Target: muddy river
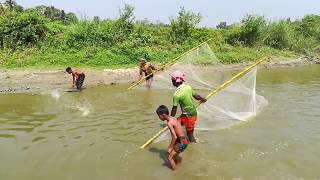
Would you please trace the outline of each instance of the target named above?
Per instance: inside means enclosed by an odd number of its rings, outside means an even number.
[[[228,179],[236,178],[245,179],[315,179],[320,177],[320,73],[320,66],[315,65],[296,68],[286,68],[267,70],[259,70],[257,80],[257,93],[265,97],[269,103],[258,116],[251,120],[226,129],[211,131],[202,131],[194,133],[200,142],[190,146],[182,155],[182,163],[176,172],[170,170],[166,161],[166,149],[168,142],[162,142],[154,144],[143,150],[139,150],[139,146],[160,129],[163,122],[159,121],[154,113],[155,108],[161,104],[170,104],[173,92],[160,90],[152,91],[135,90],[124,93],[123,91],[128,85],[103,86],[89,87],[80,93],[64,93],[58,90],[36,94],[10,94],[0,95],[0,179],[23,180],[44,179],[48,180],[65,179],[85,180],[90,179]]]

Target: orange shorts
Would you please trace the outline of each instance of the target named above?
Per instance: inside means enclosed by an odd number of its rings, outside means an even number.
[[[181,124],[185,126],[187,131],[190,131],[194,129],[195,127],[195,123],[197,119],[197,115],[191,116],[190,117],[185,115],[182,115],[178,117],[178,119],[181,123]]]

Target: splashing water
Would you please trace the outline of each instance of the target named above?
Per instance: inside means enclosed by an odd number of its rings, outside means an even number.
[[[57,100],[61,97],[62,93],[57,89],[54,90],[50,92],[51,97],[55,98]]]
[[[76,108],[78,110],[81,112],[82,112],[82,116],[86,116],[90,114],[90,112],[91,112],[89,107],[87,106],[81,105],[77,105]]]

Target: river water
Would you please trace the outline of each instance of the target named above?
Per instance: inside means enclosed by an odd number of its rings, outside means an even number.
[[[143,150],[139,150],[139,146],[160,129],[163,122],[157,119],[154,110],[159,104],[167,104],[171,102],[172,92],[162,91],[148,91],[134,90],[123,94],[126,85],[89,87],[81,93],[62,93],[58,91],[46,92],[34,95],[30,94],[12,94],[0,95],[0,179],[44,179],[48,180],[65,179],[85,180],[90,179],[247,179],[313,179],[320,178],[320,164],[319,160],[320,138],[320,66],[315,65],[296,68],[286,68],[258,71],[257,92],[268,100],[269,104],[256,118],[227,129],[212,131],[196,132],[196,137],[200,139],[200,143],[189,146],[182,156],[182,163],[176,172],[170,170],[166,161],[166,152],[167,142],[153,144]]]

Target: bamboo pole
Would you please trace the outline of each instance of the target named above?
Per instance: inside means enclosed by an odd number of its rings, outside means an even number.
[[[223,89],[227,87],[232,83],[242,77],[259,64],[263,62],[263,61],[267,59],[268,58],[264,57],[253,64],[249,66],[245,69],[234,76],[230,79],[225,82],[217,88],[209,93],[206,97],[206,99],[208,99]],[[168,129],[168,125],[158,132],[139,148],[142,149],[149,145],[150,144],[158,137]],[[199,104],[195,107],[197,107],[201,104]]]
[[[136,82],[131,85],[131,86],[127,88],[127,90],[131,90],[132,89],[138,85],[145,81],[145,79],[152,75],[152,74],[156,74],[166,69],[172,65],[182,57],[194,50],[198,48],[204,44],[212,40],[214,38],[211,38],[207,40],[208,41],[202,42],[202,43],[187,51],[175,58],[168,63],[164,65],[153,73],[146,76],[145,76]]]

